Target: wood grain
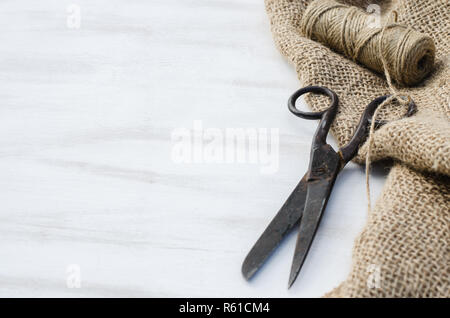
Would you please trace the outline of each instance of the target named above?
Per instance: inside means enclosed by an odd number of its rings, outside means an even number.
[[[240,267],[247,252],[307,169],[310,141],[317,123],[302,121],[289,114],[285,104],[290,94],[300,86],[293,69],[282,59],[273,44],[262,1],[176,0],[128,1],[73,1],[81,10],[80,28],[68,28],[69,2],[53,1],[4,1],[0,2],[0,102],[0,296],[121,297],[154,296],[159,297],[320,296],[344,279],[349,270],[352,243],[366,218],[363,170],[351,164],[338,180],[314,244],[297,282],[291,290],[286,289],[295,239],[292,235],[250,284],[241,277]],[[228,128],[279,128],[279,168],[274,174],[262,174],[258,164],[227,164],[221,163],[177,164],[172,161],[172,132],[183,127],[191,129],[195,120],[201,120],[204,126],[224,130]],[[68,288],[71,264],[79,267],[81,288]],[[371,179],[377,192],[381,186],[383,174]]]

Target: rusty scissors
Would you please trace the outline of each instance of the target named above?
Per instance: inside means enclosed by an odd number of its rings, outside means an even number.
[[[299,224],[299,231],[289,279],[288,288],[290,288],[295,281],[305,260],[325,209],[337,176],[347,163],[353,159],[362,143],[366,140],[374,112],[390,95],[381,96],[375,99],[366,107],[355,132],[349,143],[342,147],[336,152],[326,141],[330,127],[336,116],[339,102],[338,96],[331,90],[325,87],[317,86],[308,86],[297,91],[291,96],[288,102],[289,110],[295,115],[301,118],[311,120],[321,119],[313,139],[309,165],[309,169],[248,254],[242,266],[242,274],[248,280],[254,275],[285,237]],[[297,109],[296,104],[298,98],[307,93],[325,94],[332,100],[329,108],[320,112],[304,112]],[[409,107],[406,116],[411,116],[416,110],[416,106],[413,101],[409,99]],[[385,121],[375,121],[376,128],[382,126]]]

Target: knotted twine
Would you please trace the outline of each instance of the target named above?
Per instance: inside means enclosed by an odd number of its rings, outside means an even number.
[[[383,25],[378,27],[373,25],[372,17],[357,7],[344,5],[333,0],[315,0],[308,6],[302,19],[301,30],[308,37],[325,44],[355,61],[363,64],[369,68],[385,75],[391,95],[378,107],[373,116],[368,138],[368,148],[366,156],[366,188],[369,213],[371,209],[370,183],[371,151],[374,143],[373,136],[375,128],[375,120],[383,107],[396,100],[402,105],[407,105],[412,98],[408,96],[400,96],[393,83],[393,79],[401,85],[413,85],[418,83],[433,70],[436,49],[433,40],[428,36],[415,31],[408,27],[397,23],[397,12],[393,10],[394,22],[387,20]]]

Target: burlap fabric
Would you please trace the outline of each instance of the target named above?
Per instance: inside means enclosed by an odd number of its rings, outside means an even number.
[[[345,281],[325,296],[332,297],[450,297],[449,247],[450,237],[449,227],[450,213],[450,97],[449,93],[450,25],[450,2],[446,0],[404,0],[374,1],[381,6],[382,17],[386,17],[393,8],[398,12],[398,21],[433,37],[437,49],[435,70],[421,85],[411,88],[399,88],[400,92],[413,97],[420,111],[412,118],[400,119],[406,109],[394,104],[385,107],[379,117],[392,121],[375,133],[372,160],[392,159],[393,164],[381,195],[369,214],[367,223],[355,242],[351,272]],[[323,85],[335,91],[340,96],[340,109],[331,130],[340,145],[347,143],[353,134],[362,113],[367,104],[376,97],[391,93],[383,76],[378,75],[320,44],[304,37],[300,30],[300,20],[309,0],[265,0],[275,42],[281,52],[295,67],[302,85]],[[308,96],[306,100],[312,109],[318,111],[327,108],[329,101],[324,97]],[[363,164],[368,146],[364,144],[355,160]],[[341,2],[366,8],[369,2],[353,0]]]

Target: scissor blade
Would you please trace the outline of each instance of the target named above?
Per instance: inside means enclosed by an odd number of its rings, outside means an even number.
[[[322,214],[326,207],[327,202],[337,175],[337,169],[332,175],[327,178],[308,182],[306,202],[302,217],[293,261],[289,279],[288,288],[290,288],[295,281],[303,264],[312,242],[321,219]]]
[[[276,215],[248,254],[242,266],[242,272],[245,278],[248,280],[254,275],[281,242],[286,235],[297,225],[301,217],[304,207],[307,190],[307,175],[305,175]]]

